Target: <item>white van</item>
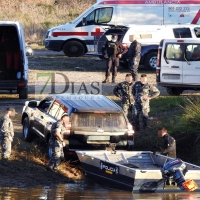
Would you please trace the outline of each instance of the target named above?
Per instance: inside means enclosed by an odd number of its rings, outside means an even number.
[[[200,90],[200,39],[186,39],[171,39],[170,40],[166,39],[161,41],[159,46],[157,64],[156,72],[156,76],[157,84],[160,86],[166,87],[166,89],[169,95],[179,95],[185,90]]]
[[[94,46],[97,41],[99,37],[105,30],[105,25],[126,25],[130,24],[143,25],[147,24],[151,25],[172,24],[177,24],[179,23],[184,24],[186,23],[197,24],[199,20],[200,14],[200,1],[198,0],[137,0],[125,0],[127,1],[120,0],[116,1],[106,0],[98,0],[97,2],[73,21],[66,24],[55,27],[49,29],[46,35],[45,43],[45,47],[49,50],[58,51],[63,51],[68,56],[81,56],[86,53],[94,51]]]
[[[123,45],[127,45],[129,47],[131,43],[133,34],[137,39],[137,41],[141,43],[142,47],[140,64],[144,66],[145,68],[150,69],[156,69],[156,64],[158,47],[161,40],[164,39],[187,38],[200,38],[200,25],[188,24],[184,24],[186,25],[133,25],[117,27],[113,27],[107,30],[100,38],[97,44],[97,45],[96,49],[97,53],[92,53],[101,56],[102,54],[101,49],[102,47],[105,43],[107,39],[111,38],[111,34],[116,33],[117,33],[119,37],[119,41],[123,43]],[[121,60],[124,62],[127,60],[126,55],[124,55]]]
[[[7,90],[11,93],[14,91],[19,94],[19,98],[22,99],[26,99],[28,95],[28,85],[27,87],[28,79],[28,60],[26,54],[26,49],[25,42],[24,33],[22,25],[18,22],[6,21],[0,21],[0,90]]]

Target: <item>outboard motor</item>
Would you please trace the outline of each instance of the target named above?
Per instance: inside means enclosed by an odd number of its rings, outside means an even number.
[[[166,180],[166,184],[169,185],[177,185],[180,189],[184,191],[188,191],[188,192],[196,190],[198,187],[198,185],[192,180],[185,180],[184,174],[185,175],[187,171],[187,169],[186,165],[181,159],[177,158],[166,163],[161,170],[162,171],[162,175]]]

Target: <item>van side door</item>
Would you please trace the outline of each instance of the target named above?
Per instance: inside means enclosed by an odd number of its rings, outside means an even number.
[[[198,43],[194,43],[192,44],[190,43],[186,44],[185,60],[183,63],[183,83],[186,84],[200,84],[200,44]]]
[[[162,52],[161,61],[161,69],[160,76],[161,82],[169,83],[182,84],[183,75],[182,74],[182,67],[183,55],[183,50],[182,50],[184,47],[182,43],[166,42],[165,44],[164,42],[164,47]]]

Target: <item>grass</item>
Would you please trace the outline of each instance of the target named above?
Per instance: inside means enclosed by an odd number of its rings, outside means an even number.
[[[161,97],[151,100],[151,109],[150,116],[154,116],[149,122],[149,128],[144,132],[136,132],[135,137],[135,148],[138,150],[149,150],[153,151],[153,146],[158,146],[162,143],[162,139],[157,137],[157,129],[162,126],[166,127],[170,135],[176,139],[177,149],[177,156],[185,161],[200,165],[200,159],[198,153],[200,149],[200,127],[199,123],[200,119],[200,97],[189,97],[181,96],[179,97],[173,96]]]

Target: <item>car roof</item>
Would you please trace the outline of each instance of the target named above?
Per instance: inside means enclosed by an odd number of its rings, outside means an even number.
[[[64,105],[69,106],[67,107],[72,107],[74,112],[106,112],[117,113],[122,112],[122,111],[121,107],[107,97],[103,95],[82,94],[54,94],[52,95],[51,95],[54,99],[58,101]]]

